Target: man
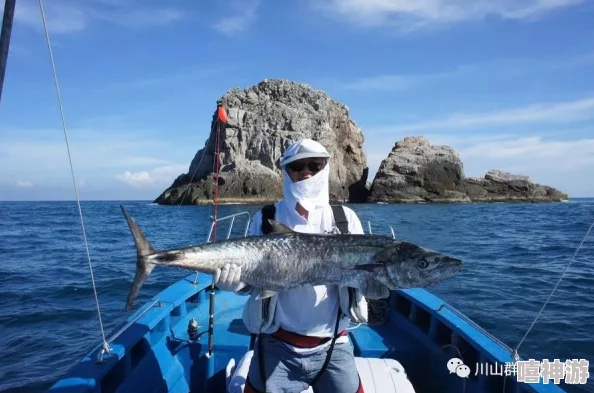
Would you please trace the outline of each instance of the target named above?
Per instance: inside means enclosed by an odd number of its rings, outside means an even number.
[[[357,289],[326,285],[304,286],[283,292],[264,300],[256,300],[254,290],[241,281],[241,270],[236,266],[226,266],[214,275],[215,285],[222,289],[251,295],[244,310],[243,320],[249,331],[260,335],[250,365],[245,392],[301,392],[311,385],[315,392],[330,392],[350,393],[363,392],[348,337],[345,333],[350,321],[366,323],[367,319],[367,305],[364,296],[376,299],[389,297],[389,289],[374,280],[364,283]],[[297,232],[310,233],[336,232],[332,209],[329,203],[329,154],[321,144],[308,138],[291,144],[281,159],[280,165],[283,170],[283,193],[284,199],[275,203],[275,219]],[[353,234],[364,234],[359,218],[352,209],[342,206],[348,222],[348,231]],[[254,216],[249,235],[262,235],[262,210]],[[265,366],[263,371],[260,367],[260,361]],[[325,368],[328,353],[331,355]]]

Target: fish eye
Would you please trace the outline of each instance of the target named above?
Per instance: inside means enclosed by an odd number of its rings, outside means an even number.
[[[423,269],[427,268],[429,264],[428,263],[425,259],[422,259],[419,263],[419,267]]]

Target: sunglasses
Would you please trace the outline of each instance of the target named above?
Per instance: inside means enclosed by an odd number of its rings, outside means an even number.
[[[311,161],[306,163],[302,162],[295,162],[287,164],[287,167],[290,171],[295,172],[301,172],[305,167],[307,163],[307,167],[310,172],[318,172],[324,168],[325,164],[326,163],[319,162],[315,162]]]

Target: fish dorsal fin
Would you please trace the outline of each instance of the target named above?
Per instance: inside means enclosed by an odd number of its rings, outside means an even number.
[[[272,228],[272,230],[269,234],[291,234],[296,232],[289,228],[285,225],[277,221],[271,219],[267,219]]]

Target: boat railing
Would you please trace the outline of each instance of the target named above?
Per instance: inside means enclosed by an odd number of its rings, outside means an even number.
[[[162,303],[160,299],[154,299],[154,300],[133,318],[131,319],[124,325],[110,336],[106,341],[106,345],[103,345],[101,349],[97,355],[97,363],[103,363],[105,355],[110,353],[111,351],[110,345],[123,333],[131,326],[135,323],[150,310],[155,306],[162,307]]]
[[[218,217],[215,219],[211,216],[212,221],[206,241],[206,243],[212,242],[212,236],[216,224],[222,221],[231,220],[227,233],[226,239],[228,240],[231,236],[235,222],[235,219],[240,216],[247,216],[247,219],[243,235],[245,237],[247,235],[251,221],[251,216],[247,210],[242,212],[236,213],[221,217]],[[194,283],[196,283],[200,273],[196,273],[194,279]]]
[[[231,220],[228,231],[226,239],[229,239],[232,233],[233,226],[235,222],[235,218],[242,215],[247,215],[248,219],[245,228],[244,232],[244,236],[246,236],[249,229],[249,225],[251,221],[251,217],[248,211],[245,211],[233,214],[222,217],[214,219],[212,221],[206,242],[208,243],[211,242],[212,233],[216,224],[221,221],[227,220]]]
[[[214,219],[211,215],[212,221],[206,241],[209,244],[212,240],[212,236],[214,229],[215,225],[219,222],[227,220],[231,220],[227,233],[226,239],[229,239],[231,235],[233,230],[233,226],[236,218],[243,215],[247,216],[247,219],[244,231],[244,237],[247,235],[251,221],[251,216],[248,211],[245,211],[233,214]],[[368,234],[373,234],[371,227],[371,223],[368,219],[367,224],[368,230]],[[389,227],[391,232],[392,237],[396,240],[395,232],[391,225]]]

